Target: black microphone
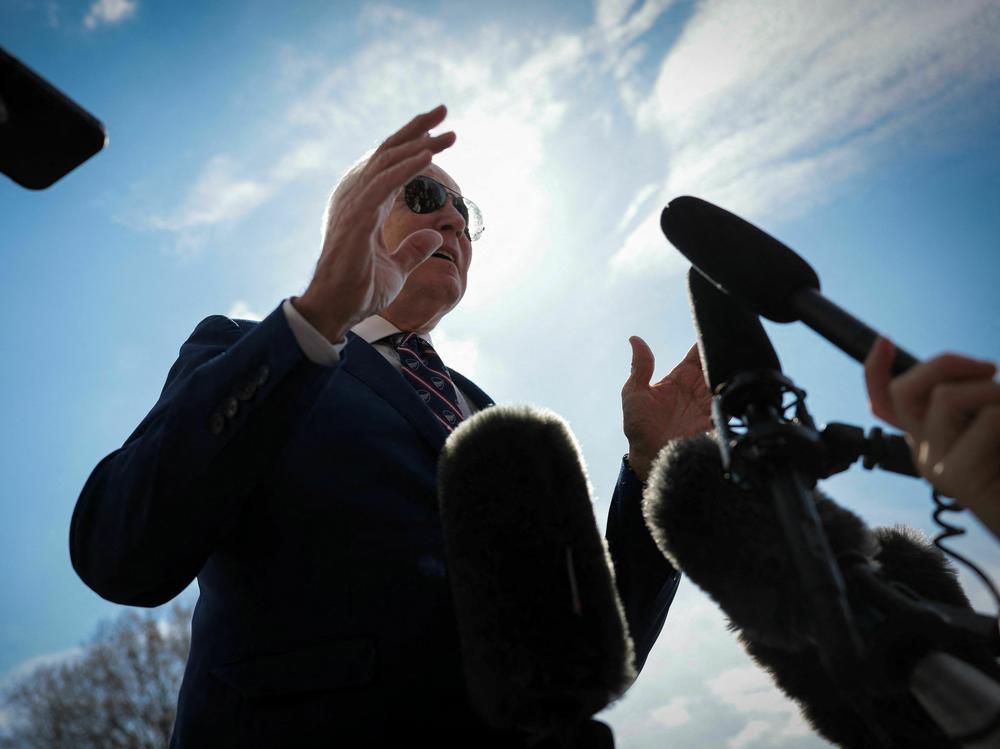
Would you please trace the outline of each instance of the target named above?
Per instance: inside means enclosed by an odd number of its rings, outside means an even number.
[[[609,554],[594,518],[590,488],[580,450],[567,424],[553,412],[531,407],[493,406],[465,420],[448,438],[438,464],[439,500],[450,579],[470,700],[483,717],[495,727],[564,736],[623,693],[635,678],[633,647],[616,589]]]
[[[805,394],[781,373],[777,357],[755,314],[692,270],[689,274],[689,291],[706,377],[713,390],[713,412],[719,443],[707,438],[676,442],[664,449],[653,468],[645,496],[644,515],[662,552],[720,604],[740,633],[746,650],[773,674],[780,687],[802,704],[815,729],[846,747],[895,746],[893,737],[906,736],[905,746],[954,746],[905,689],[916,670],[913,658],[939,649],[990,661],[982,624],[970,610],[953,576],[928,589],[934,598],[964,605],[962,625],[971,620],[977,636],[972,647],[956,636],[955,613],[922,608],[874,574],[880,560],[880,540],[857,517],[811,489],[832,463],[854,462],[858,440],[818,434],[804,404]],[[918,548],[913,554],[899,553],[891,559],[907,558],[902,581],[922,570],[913,589],[935,579],[934,564],[948,572],[940,552]],[[953,693],[975,693],[965,671],[921,657],[930,681],[946,682]],[[920,683],[913,692],[938,709],[944,702]],[[903,640],[889,647],[862,636]],[[891,537],[893,549],[907,543]],[[920,553],[933,555],[922,566]],[[957,721],[964,727],[979,722]]]
[[[791,249],[754,225],[719,207],[695,197],[683,196],[672,200],[661,214],[661,227],[668,240],[708,278],[720,288],[737,297],[768,319],[784,323],[800,320],[855,359],[863,362],[879,334],[821,294],[819,278],[811,266]],[[900,374],[919,362],[910,354],[897,346],[892,367],[893,374]]]
[[[35,190],[46,188],[101,150],[108,140],[102,123],[16,58],[0,48],[0,172],[24,187]]]
[[[688,271],[689,301],[697,337],[699,353],[706,382],[713,395],[722,395],[735,380],[753,375],[754,381],[739,397],[767,403],[776,409],[781,408],[785,390],[790,384],[780,378],[781,363],[757,315],[738,300],[717,287],[693,267]],[[873,428],[866,437],[863,429],[846,424],[834,422],[827,425],[820,434],[823,447],[821,452],[822,466],[818,467],[817,475],[824,478],[846,469],[860,457],[864,456],[864,466],[869,469],[876,468],[915,477],[920,476],[912,460],[909,446],[903,437]]]
[[[748,371],[782,371],[779,359],[756,314],[737,300],[715,286],[693,267],[688,273],[688,285],[689,301],[696,333],[699,353],[706,382],[711,393],[718,394],[739,374]],[[725,341],[726,345],[707,345],[707,341]]]
[[[724,479],[718,444],[709,435],[669,443],[654,463],[644,495],[643,512],[654,539],[665,556],[722,607],[748,653],[773,676],[780,689],[801,705],[810,724],[829,740],[843,747],[882,746],[829,675],[810,636],[810,619],[814,614],[797,588],[795,563],[787,552],[774,507],[768,498]],[[914,532],[901,527],[870,530],[855,514],[841,507],[817,490],[812,490],[817,512],[833,553],[846,577],[858,565],[871,565],[880,579],[926,598],[971,614],[972,610],[953,569],[941,553]],[[880,670],[900,674],[900,688],[872,699],[871,711],[900,749],[940,749],[954,745],[905,688],[912,653],[905,647],[898,664],[890,648],[900,642],[879,642],[886,650],[877,660]],[[957,652],[994,678],[999,673],[987,649],[972,642],[949,642],[948,652]],[[875,623],[864,620],[866,639],[871,640]],[[922,623],[916,623],[918,640]]]

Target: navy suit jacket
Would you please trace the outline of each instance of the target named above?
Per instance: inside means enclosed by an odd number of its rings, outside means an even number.
[[[468,706],[446,571],[436,492],[436,460],[447,435],[415,392],[374,348],[351,333],[339,366],[321,367],[304,358],[280,307],[259,323],[214,316],[202,321],[182,347],[157,403],[126,442],[96,467],[78,499],[70,532],[71,559],[80,577],[105,599],[128,605],[153,606],[168,602],[197,577],[201,593],[193,616],[191,649],[180,693],[172,747],[327,746],[349,738],[351,746],[384,745],[401,736],[424,736],[442,745],[518,746],[516,737],[489,731]],[[641,519],[639,482],[624,469],[613,499],[607,534],[640,666],[662,625],[679,577],[656,549]],[[455,382],[479,409],[493,404],[486,393],[455,372]]]

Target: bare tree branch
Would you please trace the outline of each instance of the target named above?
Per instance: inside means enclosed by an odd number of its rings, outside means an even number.
[[[81,654],[62,662],[41,665],[8,686],[0,696],[0,705],[12,716],[5,730],[0,730],[0,749],[161,749],[168,744],[175,716],[177,695],[190,645],[191,607],[175,602],[164,619],[157,619],[149,612],[126,611],[113,621],[103,622]]]

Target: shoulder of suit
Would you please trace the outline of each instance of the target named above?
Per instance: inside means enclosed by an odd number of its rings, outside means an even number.
[[[242,337],[259,324],[254,321],[239,319],[233,319],[223,315],[212,315],[201,320],[186,340],[184,347],[199,346],[225,346]]]
[[[194,333],[207,332],[234,332],[238,330],[247,331],[258,325],[258,321],[242,319],[235,319],[219,314],[205,317],[195,328]]]

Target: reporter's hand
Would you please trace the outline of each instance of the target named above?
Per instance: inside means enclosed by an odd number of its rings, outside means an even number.
[[[993,379],[997,371],[996,364],[954,354],[944,354],[922,363],[893,379],[890,372],[895,347],[887,339],[879,338],[865,361],[865,374],[872,410],[875,415],[906,432],[918,471],[940,492],[955,499],[976,514],[996,535],[1000,536],[1000,384]]]
[[[696,346],[692,346],[682,361],[657,383],[651,384],[655,363],[653,352],[642,338],[634,336],[629,339],[632,349],[632,364],[631,373],[622,390],[623,428],[629,443],[628,462],[633,471],[643,482],[647,479],[651,464],[663,446],[673,439],[695,435],[711,428],[711,395],[706,385]]]
[[[387,247],[382,237],[382,226],[389,212],[395,192],[430,164],[433,156],[454,145],[456,135],[452,131],[433,137],[427,132],[445,120],[446,108],[442,105],[417,116],[380,145],[358,176],[339,196],[329,215],[322,250],[312,279],[305,292],[293,302],[298,311],[331,342],[339,341],[351,326],[370,315],[378,313],[396,298],[411,271],[442,245],[442,235],[431,229],[421,229],[410,234],[396,247]]]

